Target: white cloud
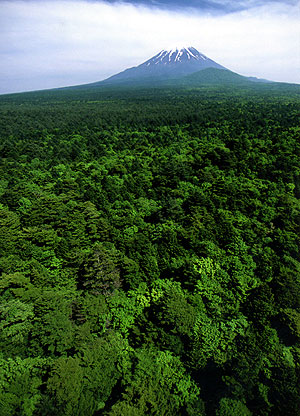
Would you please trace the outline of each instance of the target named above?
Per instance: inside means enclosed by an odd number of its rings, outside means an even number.
[[[137,65],[171,44],[182,43],[194,46],[206,55],[232,70],[247,75],[251,75],[275,80],[300,83],[300,48],[299,5],[289,6],[278,2],[259,7],[254,7],[245,11],[221,16],[214,16],[195,11],[181,12],[169,11],[126,4],[111,4],[78,0],[58,1],[13,1],[1,1],[0,34],[0,92],[5,92],[55,87],[97,81],[131,66]]]

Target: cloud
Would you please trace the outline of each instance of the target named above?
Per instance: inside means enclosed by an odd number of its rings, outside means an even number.
[[[135,6],[145,6],[149,8],[157,8],[165,10],[181,10],[179,11],[190,9],[205,11],[213,13],[216,12],[225,13],[254,8],[266,5],[268,6],[276,3],[280,3],[284,6],[296,5],[298,1],[296,0],[184,0],[186,1],[180,0],[86,0],[86,2],[93,3],[105,2],[105,3],[114,5],[117,4],[131,4]],[[74,2],[75,0],[64,0]],[[51,0],[54,1],[61,1],[59,0]],[[18,0],[21,1],[25,0]]]
[[[238,2],[242,8],[239,12],[216,15],[209,13],[206,9],[192,10],[165,10],[158,7],[147,7],[143,4],[113,3],[81,0],[31,1],[1,1],[0,36],[0,93],[26,90],[48,88],[91,82],[103,79],[126,68],[141,63],[162,49],[178,43],[192,45],[216,61],[236,72],[281,81],[300,82],[299,19],[299,3],[291,2],[260,2],[258,7],[254,7],[252,0]],[[233,2],[227,1],[228,6]]]

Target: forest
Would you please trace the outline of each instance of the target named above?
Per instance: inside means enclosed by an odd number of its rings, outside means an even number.
[[[281,84],[246,86],[216,86],[171,88],[75,88],[0,96],[0,416],[300,416],[300,258],[299,254],[300,206],[300,87]]]

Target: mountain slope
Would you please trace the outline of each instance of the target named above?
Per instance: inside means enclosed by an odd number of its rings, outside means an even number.
[[[133,67],[112,76],[101,82],[101,84],[130,83],[137,83],[147,81],[151,82],[156,81],[161,81],[171,79],[180,78],[207,68],[216,68],[226,70],[226,68],[207,57],[199,52],[193,47],[179,49],[179,48],[171,50],[163,50],[137,67]],[[94,83],[95,85],[100,83]]]
[[[229,70],[222,70],[215,68],[208,68],[189,75],[181,79],[182,84],[189,86],[192,85],[203,84],[207,85],[208,84],[225,84],[244,85],[255,82],[259,82],[259,80],[254,78],[249,78],[238,74]]]

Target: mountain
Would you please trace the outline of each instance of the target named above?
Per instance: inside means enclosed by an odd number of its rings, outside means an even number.
[[[169,50],[163,50],[148,60],[138,66],[127,69],[102,81],[101,84],[133,83],[160,81],[171,79],[181,78],[190,74],[209,68],[216,68],[222,70],[226,70],[226,68],[212,60],[193,47],[189,47],[181,49],[177,48]],[[93,85],[99,84],[98,82]]]
[[[195,47],[188,47],[186,48],[177,48],[169,50],[162,50],[157,54],[143,63],[135,67],[129,68],[102,81],[75,87],[76,88],[111,86],[147,86],[178,86],[180,85],[195,86],[203,84],[219,84],[250,85],[259,82],[270,82],[253,77],[245,77],[233,72],[199,52]]]

